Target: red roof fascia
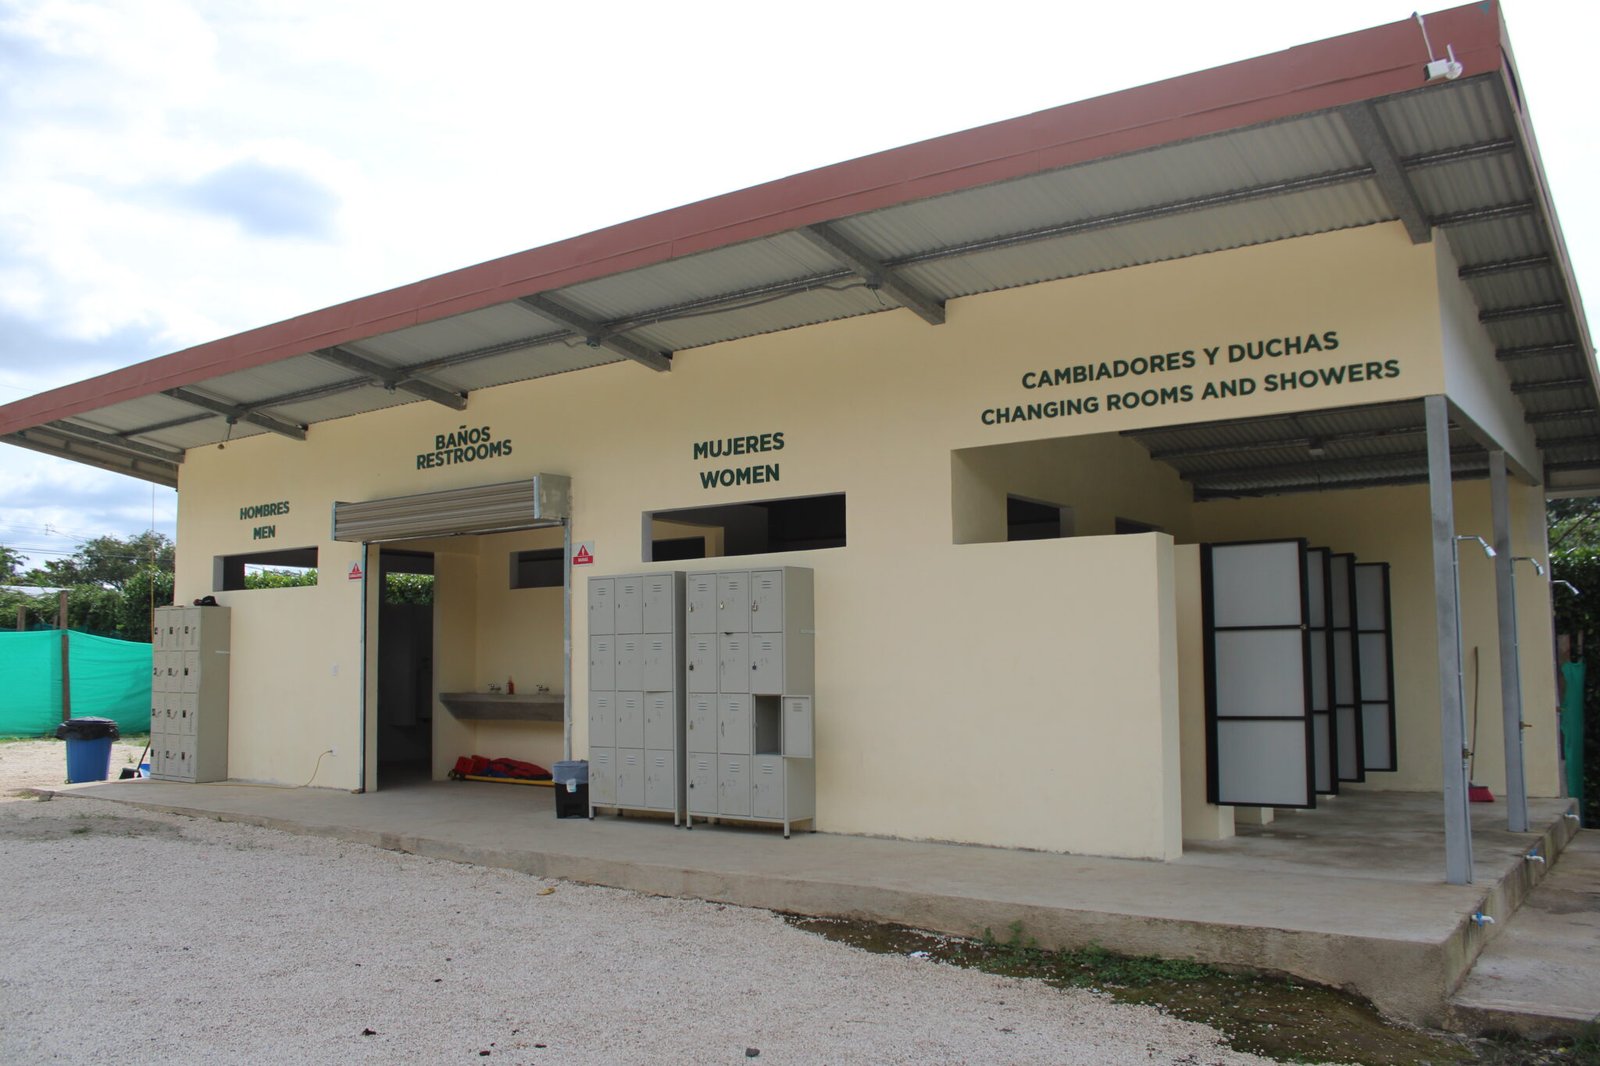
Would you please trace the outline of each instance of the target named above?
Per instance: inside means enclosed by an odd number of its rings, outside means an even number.
[[[1415,89],[1425,84],[1426,49],[1414,18],[929,140],[769,182],[459,270],[175,352],[0,407],[0,434],[340,344],[688,255],[888,206]],[[1450,43],[1466,77],[1502,70],[1507,47],[1497,3],[1475,3],[1426,16],[1435,47]]]

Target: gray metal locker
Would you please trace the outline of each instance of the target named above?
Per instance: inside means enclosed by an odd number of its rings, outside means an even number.
[[[616,724],[617,746],[621,748],[642,748],[644,744],[644,700],[642,692],[616,692]]]
[[[616,741],[615,693],[608,691],[590,692],[589,703],[589,743],[591,747],[615,747]]]
[[[588,584],[590,617],[603,619],[609,609],[614,635],[591,630],[589,816],[594,817],[596,808],[648,810],[672,814],[675,825],[686,816],[683,756],[685,740],[684,681],[684,575],[680,570],[592,578]]]
[[[228,757],[231,613],[227,607],[158,607],[152,627],[151,739],[152,777],[172,781],[200,782],[226,780]]]
[[[717,573],[716,578],[717,600],[717,618],[716,629],[721,633],[749,631],[750,596],[749,573],[744,571]]]
[[[615,622],[617,635],[643,632],[643,575],[629,575],[616,577]]]
[[[615,578],[591,578],[589,584],[589,626],[588,631],[591,636],[604,634],[610,635],[615,633]]]
[[[814,600],[812,571],[803,568],[784,567],[753,571],[697,572],[687,578],[690,630],[686,667],[689,696],[686,725],[690,815],[781,823],[786,837],[793,822],[815,821],[814,725]],[[715,625],[708,624],[706,603],[714,589]],[[715,801],[705,795],[715,778]]]

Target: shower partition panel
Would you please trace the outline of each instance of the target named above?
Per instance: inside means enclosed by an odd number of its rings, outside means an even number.
[[[1223,806],[1314,807],[1306,549],[1302,539],[1202,546],[1202,576],[1205,632],[1208,744],[1208,799]]]
[[[1362,718],[1359,705],[1360,679],[1360,663],[1356,648],[1355,555],[1348,553],[1332,553],[1329,558],[1329,606],[1334,713],[1333,722],[1335,757],[1338,781],[1359,782],[1365,779]]]
[[[1326,548],[1309,548],[1306,555],[1307,574],[1310,689],[1314,786],[1317,794],[1330,795],[1339,791],[1333,723],[1333,694],[1330,614],[1329,603],[1329,559],[1332,552]]]
[[[1392,681],[1393,663],[1389,563],[1358,563],[1354,566],[1356,659],[1359,676],[1359,701],[1362,738],[1363,766],[1366,771],[1394,771],[1398,769],[1396,746],[1395,706]]]

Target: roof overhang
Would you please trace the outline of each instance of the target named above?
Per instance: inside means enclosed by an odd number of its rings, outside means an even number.
[[[1427,16],[1431,39],[1450,42],[1463,73],[1456,80],[1427,80],[1428,47],[1411,19],[841,163],[619,225],[186,349],[0,407],[0,440],[170,485],[186,449],[267,432],[304,440],[318,423],[411,402],[465,409],[474,390],[623,361],[666,372],[676,351],[853,316],[906,308],[935,329],[949,300],[994,290],[1358,226],[1398,221],[1417,243],[1444,229],[1546,461],[1545,483],[1569,492],[1600,486],[1600,413],[1593,348],[1496,4],[1474,4]],[[1196,494],[1278,492],[1329,485],[1331,462],[1346,463],[1352,485],[1413,476],[1405,459],[1419,446],[1395,425],[1380,433],[1262,418],[1248,433],[1218,431],[1180,472],[1209,475]],[[1282,448],[1307,438],[1339,440],[1341,449],[1282,462]],[[1180,427],[1139,435],[1153,452],[1167,454],[1192,435]],[[1252,472],[1273,464],[1296,471],[1264,480]]]

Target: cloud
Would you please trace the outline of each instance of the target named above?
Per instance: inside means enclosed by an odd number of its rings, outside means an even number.
[[[180,201],[230,219],[248,233],[268,237],[302,237],[324,240],[332,235],[340,198],[332,190],[306,175],[289,168],[253,160],[244,160],[221,168],[192,183],[181,195]]]
[[[130,325],[93,338],[75,336],[52,329],[50,325],[0,308],[0,405],[159,355],[164,354],[161,339],[153,330]]]

